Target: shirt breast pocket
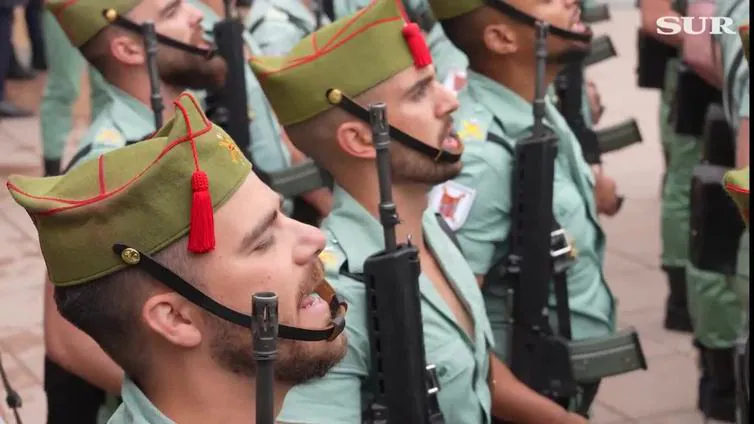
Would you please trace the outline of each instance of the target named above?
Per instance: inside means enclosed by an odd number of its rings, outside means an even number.
[[[553,210],[555,213],[555,217],[559,224],[567,229],[569,221],[580,213],[585,213],[584,203],[581,194],[576,185],[571,179],[561,173],[557,173],[554,181]]]

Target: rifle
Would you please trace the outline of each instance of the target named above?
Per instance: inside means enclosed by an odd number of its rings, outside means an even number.
[[[2,361],[2,357],[0,354],[0,380],[6,393],[6,402],[9,408],[13,409],[14,416],[17,424],[23,424],[19,414],[18,410],[22,405],[22,400],[20,396],[12,387],[7,377]]]
[[[209,96],[214,103],[213,120],[225,130],[252,163],[253,159],[249,153],[252,141],[249,129],[250,121],[248,113],[248,104],[245,75],[247,65],[244,56],[243,35],[244,27],[232,5],[232,0],[224,0],[225,18],[216,24],[213,31],[219,54],[227,63],[227,74],[223,87],[217,92]],[[259,167],[253,166],[254,172],[259,173]]]
[[[224,86],[216,93],[209,94],[206,101],[212,105],[207,112],[215,123],[221,126],[236,143],[240,149],[253,165],[253,171],[264,183],[285,197],[291,198],[321,187],[327,187],[329,183],[327,174],[316,166],[312,160],[279,171],[271,172],[263,171],[254,160],[251,154],[252,139],[249,126],[248,102],[245,75],[247,64],[244,58],[244,44],[243,33],[246,29],[231,4],[233,0],[224,0],[225,18],[214,26],[214,34],[219,53],[226,61],[228,70]],[[250,0],[236,0],[236,7],[250,5]],[[315,225],[314,221],[308,223]]]
[[[511,345],[511,371],[525,384],[534,390],[567,408],[569,400],[577,393],[577,384],[574,378],[568,343],[570,336],[570,318],[565,281],[555,277],[556,294],[566,293],[565,299],[557,296],[560,335],[554,335],[548,317],[548,301],[553,273],[564,276],[556,266],[556,261],[571,250],[562,229],[554,223],[552,212],[554,165],[557,149],[558,137],[543,124],[545,109],[545,86],[544,79],[547,56],[546,40],[549,27],[547,23],[537,21],[536,61],[536,83],[534,106],[534,127],[532,135],[516,143],[511,199],[513,203],[509,253],[506,263],[497,269],[497,276],[511,280],[513,291],[513,339]],[[557,251],[551,252],[554,242],[558,242]]]
[[[154,115],[155,127],[155,131],[159,131],[163,125],[163,114],[164,107],[160,90],[159,75],[157,67],[157,38],[154,23],[150,21],[142,24],[142,30],[144,38],[144,43],[147,56],[147,66],[150,85],[150,94],[151,104]]]
[[[278,297],[275,293],[266,292],[253,295],[252,300],[252,315],[251,327],[253,343],[252,356],[256,363],[256,385],[255,390],[256,424],[274,424],[275,420],[274,405],[274,371],[273,364],[277,356],[278,316]]]
[[[366,407],[364,421],[373,424],[379,423],[394,424],[444,424],[437,397],[439,387],[434,365],[426,365],[419,285],[420,267],[417,248],[411,244],[410,237],[406,244],[397,244],[395,228],[399,221],[392,195],[389,146],[390,142],[389,129],[384,102],[368,107],[377,156],[377,164],[380,192],[380,219],[384,233],[385,249],[367,258],[364,264],[364,274],[367,293],[370,341],[372,364],[372,394],[374,398]]]

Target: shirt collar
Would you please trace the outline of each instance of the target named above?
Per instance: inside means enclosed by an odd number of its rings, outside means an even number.
[[[113,123],[118,129],[127,141],[137,141],[142,139],[158,129],[150,130],[150,128],[154,128],[154,111],[139,100],[114,85],[108,84],[111,97],[113,104],[113,115],[117,120]]]

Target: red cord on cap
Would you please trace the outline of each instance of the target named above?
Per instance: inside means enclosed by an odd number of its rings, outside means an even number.
[[[415,67],[420,68],[420,69],[432,64],[432,58],[428,47],[419,27],[416,23],[408,23],[405,27],[404,25],[402,32],[413,58]]]
[[[205,172],[198,170],[192,174],[192,199],[189,234],[188,249],[194,253],[205,253],[215,248],[215,241],[213,211],[208,178]]]

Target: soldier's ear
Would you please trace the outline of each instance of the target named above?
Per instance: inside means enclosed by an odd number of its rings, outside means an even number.
[[[148,329],[153,333],[159,336],[164,340],[174,345],[186,348],[194,348],[202,342],[201,323],[202,318],[199,310],[175,292],[166,291],[149,297],[142,307],[141,318]]]
[[[484,44],[487,50],[495,54],[504,55],[515,53],[518,48],[518,42],[516,34],[510,26],[502,23],[486,25],[482,35]]]
[[[122,63],[133,66],[144,65],[146,61],[146,56],[143,45],[130,36],[125,34],[113,36],[109,43],[110,52],[115,59]]]
[[[371,130],[367,124],[356,120],[349,120],[340,124],[336,130],[336,139],[339,146],[344,152],[351,156],[366,159],[374,159],[376,155],[372,139]]]

